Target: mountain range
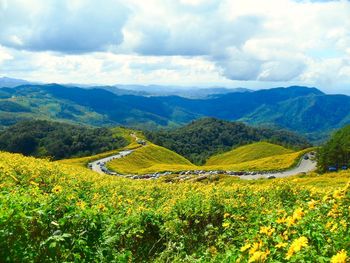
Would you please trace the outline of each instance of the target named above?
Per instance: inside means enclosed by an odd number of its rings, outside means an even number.
[[[255,125],[282,128],[303,134],[313,141],[319,141],[323,139],[333,130],[350,123],[350,97],[345,95],[328,95],[315,88],[296,86],[285,88],[275,88],[255,91],[247,90],[218,94],[214,94],[198,99],[175,96],[157,96],[126,94],[118,94],[102,87],[95,87],[85,88],[52,84],[41,85],[35,84],[26,84],[10,88],[0,88],[0,126],[7,126],[24,119],[46,119],[98,126],[122,125],[145,129],[150,129],[176,127],[202,117],[213,117],[233,121],[240,121]]]

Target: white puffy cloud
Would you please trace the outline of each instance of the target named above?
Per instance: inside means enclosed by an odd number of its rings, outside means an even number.
[[[6,46],[21,49],[40,51],[52,50],[67,53],[74,53],[104,50],[110,46],[119,44],[123,41],[122,28],[127,18],[128,9],[117,0],[105,0],[100,3],[93,0],[71,0],[67,1],[57,0],[43,1],[45,0],[0,0],[0,43]]]
[[[333,1],[287,0],[151,0],[144,1],[134,0],[54,0],[50,1],[38,0],[0,0],[0,45],[7,48],[0,50],[0,73],[5,75],[10,69],[15,70],[15,65],[27,61],[28,74],[32,66],[32,75],[41,78],[61,78],[68,82],[79,74],[78,80],[93,76],[92,82],[104,82],[153,83],[177,81],[186,84],[198,83],[234,85],[238,83],[244,86],[263,86],[267,83],[306,84],[336,89],[350,83],[349,67],[350,53],[350,2],[346,0]]]

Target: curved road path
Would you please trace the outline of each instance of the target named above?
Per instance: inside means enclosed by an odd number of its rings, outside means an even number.
[[[89,163],[89,165],[90,169],[96,172],[101,173],[105,173],[107,172],[103,170],[105,166],[106,163],[113,160],[114,159],[119,159],[124,157],[132,153],[134,151],[132,150],[125,150],[123,151],[122,151],[117,154],[100,159]]]
[[[305,159],[304,160],[304,155],[298,165],[292,169],[281,172],[269,173],[264,173],[252,175],[246,175],[240,176],[241,179],[250,180],[254,179],[271,178],[280,178],[287,177],[295,175],[302,173],[307,173],[312,171],[316,169],[317,162],[310,159],[311,158]],[[309,157],[308,153],[305,155]]]
[[[307,173],[312,171],[316,169],[316,165],[317,165],[316,161],[310,159],[310,154],[305,154],[301,159],[301,160],[297,166],[289,170],[284,171],[280,172],[274,172],[268,173],[264,172],[250,175],[244,175],[238,177],[245,180],[262,179],[281,178],[296,175],[302,173]],[[101,173],[112,174],[116,175],[116,173],[112,173],[106,169],[105,164],[113,159],[117,159],[122,158],[132,153],[134,150],[123,150],[117,154],[97,160],[93,162],[89,163],[90,169],[96,172]],[[135,135],[135,141],[137,138]],[[309,158],[304,158],[306,156]],[[207,171],[208,173],[211,171]]]

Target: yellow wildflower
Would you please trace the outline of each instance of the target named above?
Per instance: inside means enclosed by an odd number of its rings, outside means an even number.
[[[333,198],[338,199],[340,199],[344,197],[343,191],[341,190],[336,190],[333,194]]]
[[[252,246],[250,245],[249,243],[245,245],[240,248],[240,251],[243,252],[244,252]]]
[[[299,238],[294,240],[289,248],[287,253],[286,255],[286,259],[289,260],[295,253],[300,251],[303,247],[307,247],[308,245],[308,239],[305,237],[303,236]]]
[[[328,213],[327,216],[335,218],[338,217],[338,216],[340,213],[338,209],[339,205],[338,207],[338,204],[334,204],[332,208]]]
[[[261,227],[260,228],[260,233],[262,234],[266,234],[267,236],[271,236],[275,231],[275,229],[270,227],[270,226],[267,227],[263,226]]]
[[[106,206],[103,204],[99,204],[97,207],[100,211],[104,211],[107,210]]]
[[[265,251],[258,251],[254,252],[250,258],[249,259],[248,263],[255,262],[262,262],[266,261],[267,258],[270,253],[270,252],[268,249],[267,251],[263,252]]]
[[[85,209],[86,203],[84,201],[80,200],[75,204],[82,209]]]
[[[275,221],[279,224],[282,224],[286,222],[286,218],[284,217],[283,218],[279,218]]]
[[[289,243],[281,242],[275,245],[276,248],[283,248],[287,246],[288,244]]]
[[[231,215],[229,213],[225,213],[224,216],[224,218],[227,218]]]
[[[346,263],[348,258],[347,256],[347,252],[344,250],[342,250],[337,253],[337,254],[332,257],[330,262],[333,263]]]
[[[230,222],[225,222],[221,225],[225,228],[229,228],[230,226]]]
[[[317,201],[316,201],[312,199],[312,200],[308,202],[308,206],[310,210],[316,209],[315,208],[315,204],[316,206]]]
[[[31,184],[35,186],[39,186],[39,184],[33,181],[30,181],[30,185]],[[1,185],[0,184],[0,186],[1,186]]]
[[[295,218],[293,217],[287,217],[285,220],[287,224],[288,228],[289,227],[295,224],[296,222]]]
[[[52,190],[53,193],[57,193],[56,194],[61,192],[62,191],[62,187],[60,185],[56,185]]]
[[[344,219],[340,221],[340,223],[345,229],[347,226],[347,224],[346,219],[345,221]]]
[[[302,208],[299,208],[295,210],[293,214],[293,219],[298,220],[300,220],[305,213],[303,212]]]
[[[261,248],[263,244],[261,240],[258,242],[254,242],[249,251],[249,254],[253,254]]]
[[[330,232],[335,232],[338,228],[338,224],[336,223],[335,222],[330,230]]]

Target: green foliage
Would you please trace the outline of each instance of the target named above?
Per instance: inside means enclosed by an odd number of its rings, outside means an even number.
[[[327,171],[329,166],[333,166],[339,169],[344,165],[348,167],[350,164],[350,125],[348,125],[334,133],[328,142],[323,145],[318,152],[318,166],[319,170],[323,172]]]
[[[256,128],[250,127],[242,123],[224,121],[212,118],[205,118],[193,122],[183,127],[173,130],[167,130],[156,132],[145,132],[147,138],[156,144],[165,147],[174,151],[190,160],[196,164],[204,164],[208,157],[218,153],[228,151],[235,147],[259,141],[267,141],[273,143],[282,145],[291,148],[300,149],[310,146],[307,140],[290,132],[274,130],[265,128]]]
[[[314,88],[298,87],[278,88],[248,92],[241,92],[222,94],[204,99],[190,99],[173,96],[154,97],[125,95],[118,95],[108,91],[109,87],[79,88],[53,84],[48,85],[25,85],[12,88],[0,88],[0,127],[10,125],[24,119],[35,119],[56,120],[79,124],[85,124],[97,126],[108,125],[121,125],[146,129],[156,129],[162,127],[177,127],[199,118],[209,116],[226,120],[241,121],[250,124],[277,127],[299,132],[313,141],[320,142],[326,138],[331,130],[338,128],[350,121],[350,97],[343,95],[327,95]],[[193,159],[197,158],[199,163],[202,159],[193,155]]]
[[[75,126],[56,122],[40,121],[24,121],[12,126],[0,133],[0,149],[11,152],[15,152],[38,157],[51,157],[54,159],[61,159],[76,156],[87,156],[107,151],[125,146],[127,142],[124,137],[118,136],[114,136],[110,130],[105,128],[91,128],[80,126]]]
[[[237,262],[330,262],[331,258],[343,250],[349,254],[350,235],[349,231],[350,213],[349,207],[350,195],[349,172],[343,172],[334,177],[332,174],[288,178],[287,179],[244,181],[229,177],[214,183],[177,183],[169,184],[157,181],[141,180],[132,180],[97,174],[86,169],[69,165],[64,165],[8,153],[0,153],[0,262]],[[301,241],[302,245],[298,251],[295,244]]]

